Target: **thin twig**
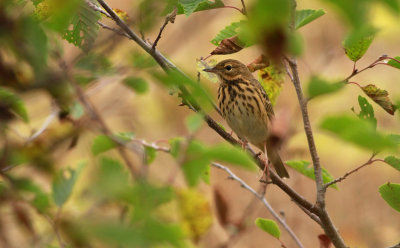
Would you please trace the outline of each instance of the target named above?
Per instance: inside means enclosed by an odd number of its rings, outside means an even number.
[[[228,168],[227,167],[215,162],[211,162],[211,165],[225,171],[229,174],[230,179],[234,180],[240,183],[241,186],[250,192],[260,200],[263,204],[276,220],[280,223],[293,239],[299,247],[304,247],[300,240],[298,238],[295,234],[287,224],[284,219],[281,218],[278,213],[275,212],[275,211],[263,195],[258,194],[256,191],[247,184],[240,178],[237,176]]]
[[[31,142],[41,135],[49,126],[57,116],[59,112],[59,110],[58,109],[54,109],[43,123],[41,127],[31,136],[26,140],[26,142],[27,144]]]
[[[99,21],[98,22],[97,21],[98,25],[105,29],[110,30],[121,36],[122,36],[126,37],[130,39],[130,37],[124,32],[115,28],[108,26],[104,24]]]
[[[245,0],[241,0],[242,6],[243,6],[242,11],[243,14],[246,15],[247,15],[247,11],[244,1]]]
[[[152,46],[152,50],[155,50],[156,47],[159,40],[160,40],[162,32],[169,22],[174,23],[177,12],[177,8],[176,7],[173,11],[166,16],[164,23],[160,29],[160,30],[157,37],[154,42]]]
[[[93,10],[101,13],[102,14],[103,14],[109,18],[112,19],[110,15],[105,11],[96,5],[91,2],[92,1],[86,0],[85,2],[87,3],[89,7],[93,9]]]
[[[356,63],[354,63],[353,69],[351,74],[342,81],[347,82],[348,82],[348,80],[362,72],[368,69],[375,67],[375,66],[380,64],[384,64],[389,65],[385,63],[378,63],[386,59],[394,59],[386,55],[383,55],[381,56],[369,65],[364,68],[360,70],[356,69]]]
[[[366,166],[371,164],[375,162],[385,162],[384,160],[380,159],[373,159],[376,155],[376,153],[375,153],[369,158],[370,159],[361,165],[350,171],[346,173],[342,176],[332,181],[325,184],[324,187],[327,188],[331,185],[342,181],[348,177],[350,175],[356,172]]]

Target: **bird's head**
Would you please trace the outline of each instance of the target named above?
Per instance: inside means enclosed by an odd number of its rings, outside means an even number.
[[[204,71],[217,74],[221,79],[230,81],[239,79],[241,77],[251,75],[250,71],[248,70],[247,66],[239,61],[231,59],[227,59],[220,62],[215,66],[211,68],[207,68],[202,71]]]

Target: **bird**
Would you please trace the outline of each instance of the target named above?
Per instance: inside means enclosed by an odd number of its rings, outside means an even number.
[[[214,67],[204,69],[203,71],[216,74],[219,78],[220,82],[218,89],[218,106],[222,116],[230,127],[245,144],[249,142],[257,147],[265,153],[265,171],[268,165],[268,160],[272,163],[278,175],[282,178],[289,178],[289,175],[283,163],[278,151],[278,147],[270,142],[267,142],[269,138],[269,126],[274,118],[274,112],[269,98],[266,92],[258,80],[254,77],[245,64],[237,60],[229,59],[218,62]]]

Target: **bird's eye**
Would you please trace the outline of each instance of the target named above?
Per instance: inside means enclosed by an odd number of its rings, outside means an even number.
[[[230,71],[232,68],[232,66],[230,65],[228,65],[224,68],[228,71]]]

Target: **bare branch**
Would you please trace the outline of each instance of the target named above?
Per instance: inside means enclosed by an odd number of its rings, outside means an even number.
[[[284,228],[289,234],[296,243],[298,247],[304,247],[300,240],[299,240],[295,234],[287,224],[284,219],[281,218],[278,213],[275,212],[275,211],[263,195],[258,194],[255,190],[245,183],[242,179],[237,176],[228,168],[227,167],[215,162],[212,162],[211,165],[225,171],[229,174],[229,178],[236,181],[240,183],[241,187],[245,188],[247,190],[252,193],[255,197],[259,199],[262,203],[272,215]]]
[[[384,160],[380,159],[372,159],[375,157],[376,153],[375,153],[369,158],[370,159],[361,165],[350,171],[346,173],[342,176],[332,181],[325,184],[324,187],[327,188],[331,185],[342,181],[348,177],[350,175],[356,172],[366,166],[371,164],[375,162],[384,162]]]
[[[177,12],[177,8],[176,7],[173,11],[166,16],[164,23],[160,29],[160,30],[157,37],[154,42],[152,46],[152,48],[154,51],[157,45],[157,44],[161,37],[161,35],[164,29],[169,22],[174,23],[175,21],[176,16]]]
[[[30,143],[31,142],[41,135],[48,127],[53,121],[57,116],[60,110],[54,109],[43,123],[41,127],[31,136],[27,139],[26,143]]]
[[[95,11],[100,12],[102,14],[103,14],[109,18],[112,19],[112,17],[105,11],[96,5],[91,2],[92,1],[87,0],[85,1],[87,5]]]
[[[241,12],[245,15],[247,15],[247,10],[245,5],[244,0],[241,0],[242,5],[243,7]]]
[[[110,30],[121,36],[122,36],[126,37],[130,39],[130,37],[124,32],[115,28],[111,27],[108,26],[98,21],[98,23],[97,21],[98,25],[105,29]]]

